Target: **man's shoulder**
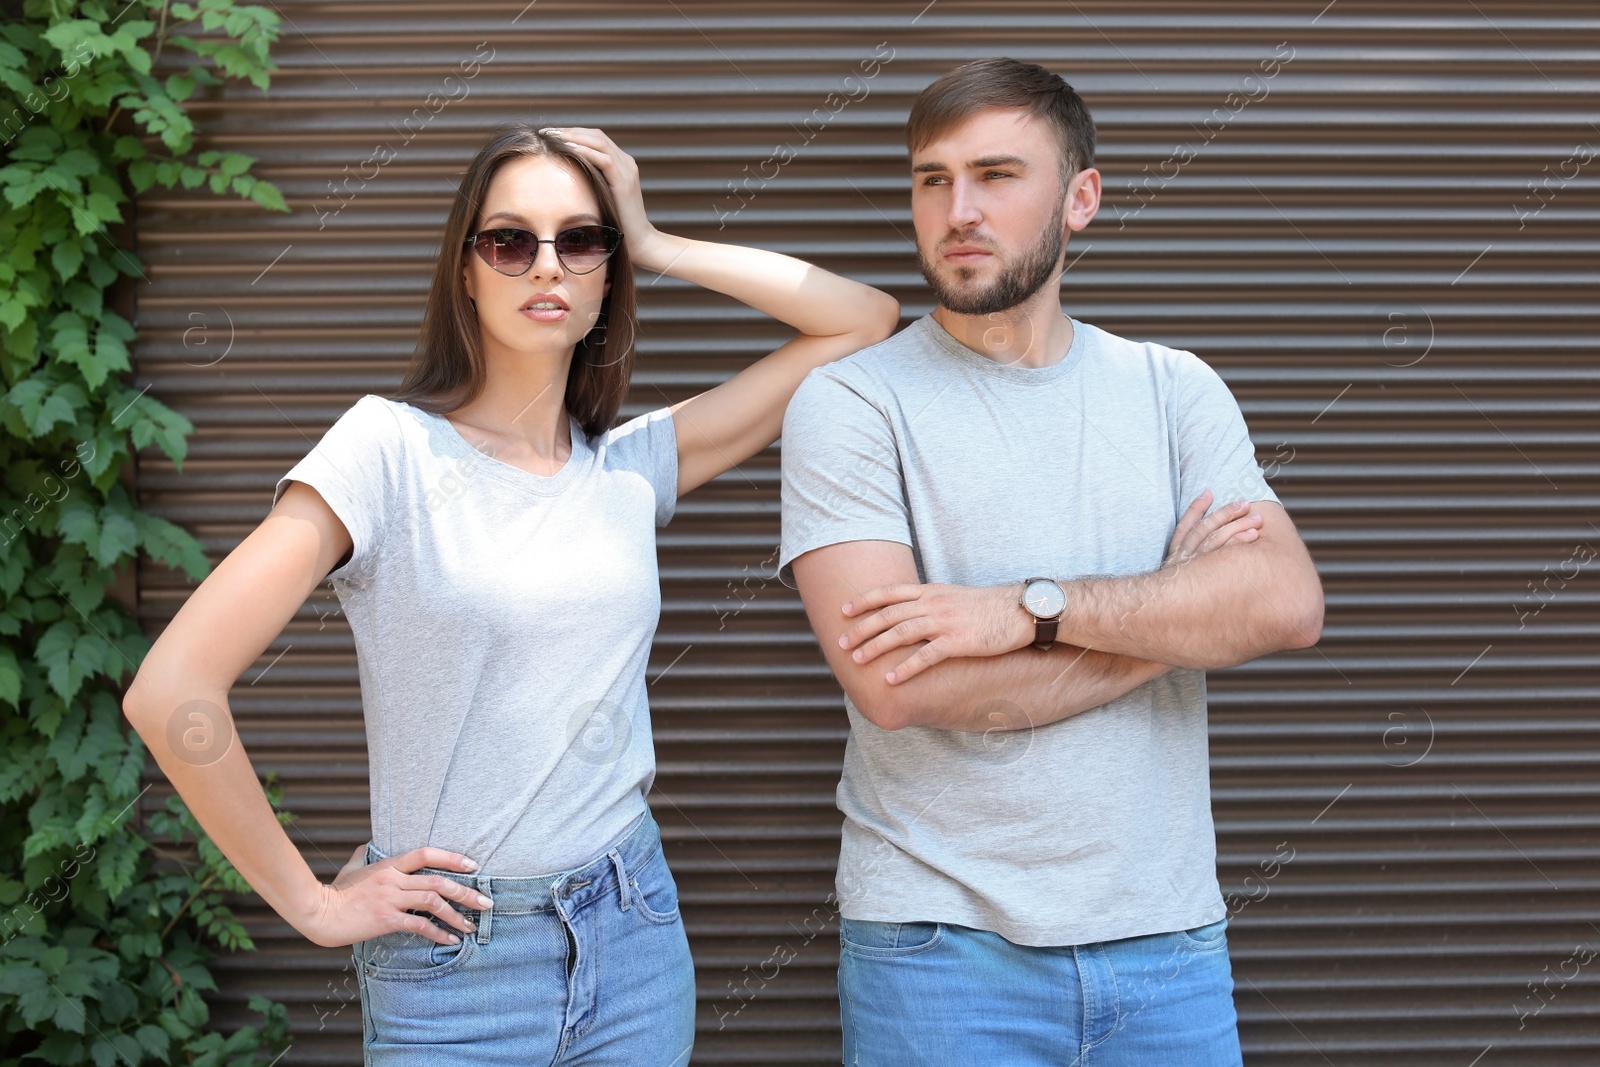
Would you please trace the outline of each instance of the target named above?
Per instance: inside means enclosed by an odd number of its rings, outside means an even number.
[[[919,321],[908,326],[880,342],[812,370],[806,377],[831,381],[861,389],[892,389],[896,383],[903,380],[901,372],[926,360],[922,355],[927,343],[922,334],[923,326]]]
[[[1143,367],[1173,375],[1192,373],[1197,369],[1208,369],[1202,359],[1189,350],[1173,347],[1154,341],[1138,341],[1121,336],[1091,323],[1074,320],[1076,326],[1084,331],[1085,350],[1092,352],[1096,358],[1112,366],[1129,367]]]

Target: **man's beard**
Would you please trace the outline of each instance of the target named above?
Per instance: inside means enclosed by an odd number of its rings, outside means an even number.
[[[940,305],[955,313],[967,315],[991,314],[1008,310],[1022,303],[1041,289],[1051,278],[1060,263],[1065,243],[1064,222],[1064,205],[1058,205],[1037,241],[1015,261],[1003,267],[997,278],[986,286],[976,287],[946,280],[939,274],[937,259],[932,259],[919,248],[918,257],[923,276],[933,290]],[[957,267],[958,272],[968,269]]]

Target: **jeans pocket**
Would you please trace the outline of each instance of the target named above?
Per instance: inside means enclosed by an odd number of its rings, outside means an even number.
[[[945,930],[944,924],[935,922],[883,922],[840,918],[841,949],[859,956],[875,958],[894,958],[914,955],[930,950],[943,941]]]
[[[360,969],[369,979],[410,981],[430,979],[452,973],[462,967],[475,951],[476,941],[472,935],[465,935],[458,944],[439,944],[416,933],[401,931],[378,936],[355,944],[354,954]]]
[[[1225,918],[1213,923],[1177,932],[1175,937],[1189,949],[1200,952],[1206,951],[1225,950],[1227,945],[1226,930],[1229,921]]]
[[[630,895],[634,905],[646,920],[659,925],[665,925],[680,921],[680,910],[676,884],[664,857],[664,852],[659,845],[649,860],[629,877]]]

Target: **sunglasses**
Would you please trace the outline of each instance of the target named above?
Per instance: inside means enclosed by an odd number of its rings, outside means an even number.
[[[483,230],[468,236],[464,243],[475,248],[481,258],[496,271],[511,277],[523,275],[530,269],[541,243],[551,243],[559,260],[565,269],[574,274],[587,274],[601,266],[619,247],[623,234],[611,226],[592,224],[572,227],[560,231],[552,238],[540,238],[530,230],[514,227],[500,227]]]

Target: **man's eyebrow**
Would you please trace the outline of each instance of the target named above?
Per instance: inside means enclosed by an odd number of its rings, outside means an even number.
[[[1028,166],[1028,160],[1012,155],[994,155],[982,157],[971,162],[969,166],[973,168],[985,168],[1001,166]]]
[[[506,218],[532,228],[532,224],[529,220],[517,213],[508,211],[499,211],[488,216],[484,221],[486,226],[491,220],[498,218]],[[565,226],[585,222],[600,223],[600,219],[591,213],[581,213],[568,216],[560,225]]]
[[[1012,155],[990,155],[973,160],[968,163],[969,169],[981,169],[1000,166],[1029,166],[1028,160]],[[945,164],[936,160],[915,165],[912,169],[912,173],[924,173],[946,171],[951,169]]]

